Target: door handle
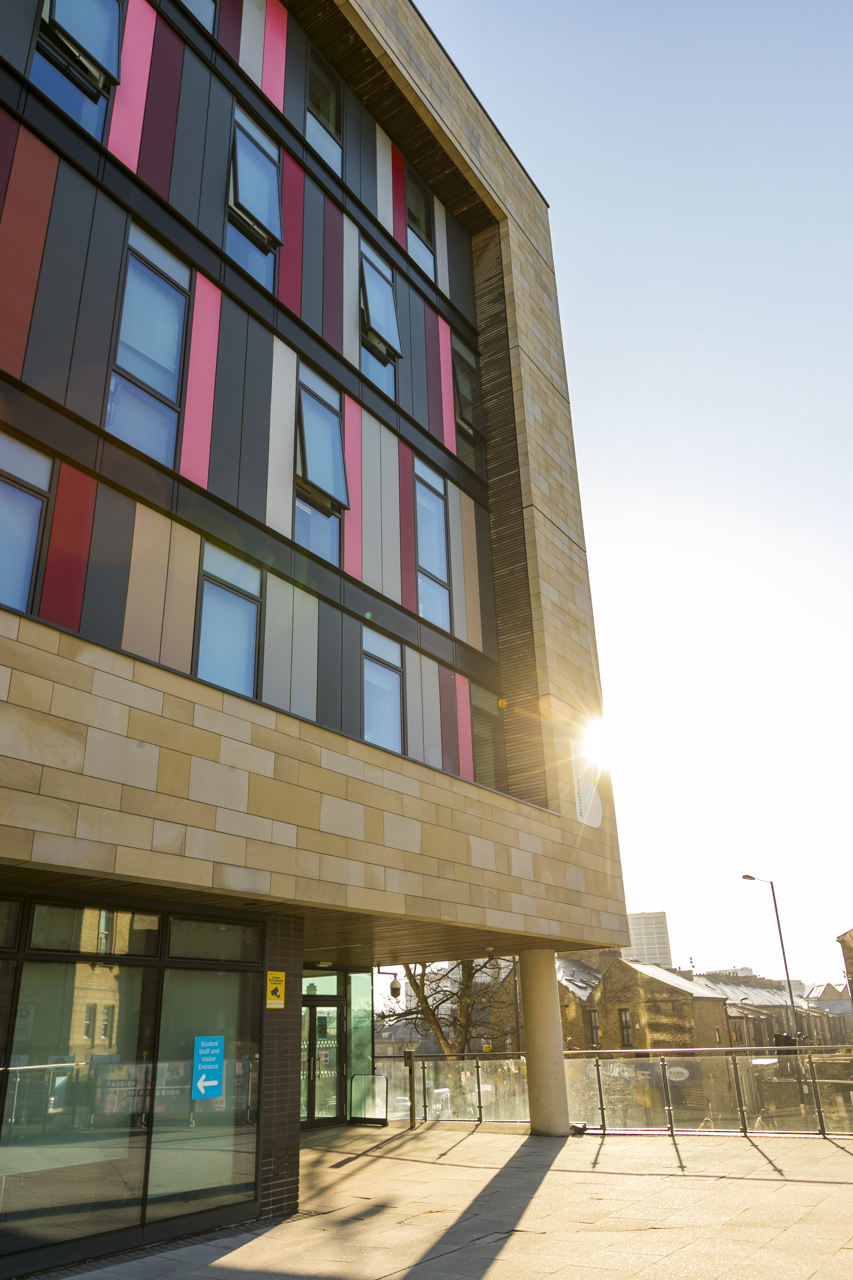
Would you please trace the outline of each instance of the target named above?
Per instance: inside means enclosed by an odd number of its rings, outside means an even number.
[[[315,1059],[311,1056],[310,1063],[310,1080],[314,1081],[315,1069]]]

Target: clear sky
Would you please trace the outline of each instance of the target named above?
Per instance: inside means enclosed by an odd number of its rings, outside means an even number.
[[[742,872],[775,879],[792,976],[838,983],[843,967],[836,936],[853,925],[851,854],[853,750],[853,556],[851,339],[853,335],[853,170],[851,166],[853,4],[839,0],[495,0],[420,0],[419,7],[549,201],[628,908],[667,911],[674,963],[701,969],[746,965],[770,977],[783,973],[768,887],[742,882]]]

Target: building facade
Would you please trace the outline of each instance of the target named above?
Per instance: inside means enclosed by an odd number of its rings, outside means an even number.
[[[600,712],[599,676],[546,202],[416,10],[407,1],[219,0],[9,0],[0,29],[0,1036],[2,1046],[0,1275],[297,1207],[300,1125],[344,1121],[353,1076],[372,1072],[371,966],[404,961],[520,954],[535,1128],[565,1132],[568,1111],[552,1086],[560,1044],[554,951],[627,942],[612,794],[584,754],[584,730]]]
[[[634,960],[644,964],[653,964],[668,968],[672,968],[672,962],[667,923],[665,912],[647,912],[643,913],[628,913],[628,925],[631,939],[629,948],[623,949],[623,957],[628,960]]]

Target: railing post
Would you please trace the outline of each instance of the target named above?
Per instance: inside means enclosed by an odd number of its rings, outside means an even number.
[[[408,1071],[409,1081],[409,1126],[410,1130],[414,1130],[416,1126],[415,1109],[415,1064],[413,1051],[404,1051],[404,1057]]]
[[[825,1120],[822,1108],[819,1089],[813,1062],[813,1054],[808,1054],[808,1061],[811,1080],[814,1094],[820,1132],[822,1137],[826,1138],[826,1133]]]
[[[748,1129],[745,1111],[737,1061],[737,1055],[733,1052],[731,1056],[739,1113],[740,1113],[741,1127],[743,1135],[747,1137]]]
[[[606,1135],[606,1117],[600,1068],[600,1060],[597,1055],[594,1060],[597,1082],[602,1135]]]
[[[661,1069],[668,1128],[670,1135],[674,1135],[674,1130],[673,1115],[670,1091],[665,1059],[662,1055],[659,1060]]]
[[[478,1123],[482,1125],[483,1119],[483,1112],[481,1086],[481,1071],[479,1057],[475,1061],[476,1074],[477,1092],[478,1118]]]
[[[422,1090],[423,1112],[423,1121],[426,1122],[428,1118],[427,1089],[426,1080],[426,1059],[422,1059]]]

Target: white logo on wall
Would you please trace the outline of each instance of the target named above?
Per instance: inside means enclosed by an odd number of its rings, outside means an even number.
[[[587,756],[585,746],[581,741],[571,740],[570,744],[574,784],[575,803],[578,821],[593,828],[600,827],[602,819],[602,808],[596,785],[599,774],[598,766]]]

